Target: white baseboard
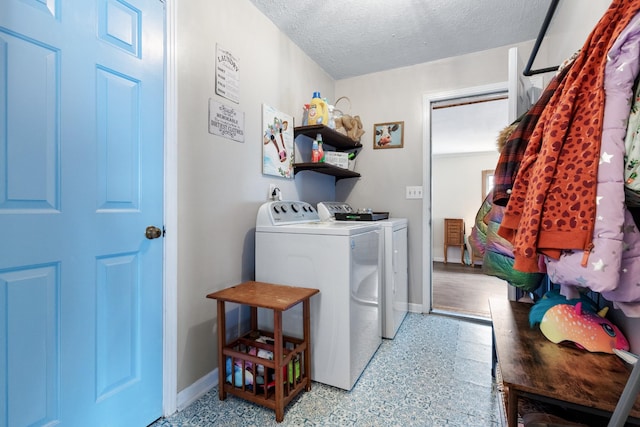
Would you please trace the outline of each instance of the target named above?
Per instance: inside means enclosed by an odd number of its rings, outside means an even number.
[[[177,398],[177,410],[181,411],[204,395],[217,385],[218,381],[218,369],[216,368],[189,386],[178,393]]]
[[[423,311],[422,304],[419,304],[409,303],[408,310],[409,312],[414,313],[423,313]]]

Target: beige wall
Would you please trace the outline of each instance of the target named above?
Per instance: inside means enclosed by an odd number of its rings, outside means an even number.
[[[313,91],[320,90],[323,96],[333,97],[333,80],[304,54],[247,0],[193,0],[178,2],[177,50],[178,74],[178,220],[179,224],[178,261],[178,390],[182,390],[217,367],[215,324],[216,320],[215,301],[204,298],[209,293],[254,278],[254,230],[258,206],[266,201],[269,183],[277,184],[285,198],[307,200],[310,193],[325,199],[334,197],[333,179],[306,172],[291,180],[262,175],[261,104],[266,103],[301,120],[303,104],[309,102]],[[245,142],[241,143],[209,134],[207,123],[209,97],[245,113]],[[236,104],[215,95],[215,54],[216,42],[239,58],[240,76],[240,103]]]
[[[540,68],[558,64],[581,48],[589,34],[611,3],[611,0],[591,0],[586,7],[583,0],[561,0],[557,8],[543,44],[544,49],[540,58],[540,64],[536,63],[533,68]]]

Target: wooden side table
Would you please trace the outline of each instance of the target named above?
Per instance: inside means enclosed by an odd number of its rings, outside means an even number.
[[[217,307],[219,378],[219,399],[224,400],[229,393],[274,410],[277,423],[284,419],[284,407],[303,390],[309,391],[311,387],[311,368],[310,297],[320,292],[316,289],[288,286],[252,281],[248,281],[232,287],[208,294],[206,298],[217,299]],[[226,342],[225,302],[231,302],[251,306],[250,317],[251,330],[231,343]],[[303,309],[303,339],[284,336],[282,332],[282,312],[301,302]],[[273,310],[274,331],[259,331],[257,323],[257,308],[264,308]],[[268,352],[273,356],[272,360],[259,356]],[[240,376],[236,377],[235,366],[240,366]],[[266,341],[259,337],[271,337],[273,342]],[[227,372],[227,359],[230,359],[230,372]],[[262,370],[262,385],[258,380]],[[226,381],[230,374],[230,381]]]
[[[464,240],[465,232],[464,220],[460,219],[444,218],[444,263],[447,264],[447,257],[448,247],[451,246],[460,247],[461,257],[461,263],[464,264],[464,256],[465,244]]]

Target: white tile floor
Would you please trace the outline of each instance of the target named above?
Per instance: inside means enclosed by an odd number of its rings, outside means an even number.
[[[491,326],[443,316],[409,313],[394,340],[383,340],[382,344],[355,386],[350,392],[313,382],[311,392],[302,393],[286,407],[284,421],[276,424],[273,411],[232,396],[223,401],[218,400],[217,387],[184,410],[168,418],[159,420],[150,427],[258,426],[362,426],[414,426],[427,427],[432,426],[491,427],[500,425],[499,401],[491,375]]]

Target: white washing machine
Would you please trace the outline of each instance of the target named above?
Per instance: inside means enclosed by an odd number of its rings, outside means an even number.
[[[311,379],[326,384],[350,391],[381,343],[380,286],[378,265],[379,261],[379,226],[375,224],[353,223],[333,223],[321,222],[315,208],[306,202],[296,201],[273,201],[261,206],[257,216],[255,238],[255,276],[258,281],[319,289],[320,293],[311,298]],[[302,337],[302,311],[299,305],[283,313],[283,332],[294,337]],[[272,329],[273,317],[271,312],[259,311],[258,317],[259,328]]]
[[[394,338],[408,311],[408,220],[404,218],[389,218],[375,221],[363,221],[378,224],[381,228],[381,283],[382,337],[389,339]],[[335,213],[358,214],[349,204],[342,202],[320,202],[317,206],[318,213],[322,221],[335,222]],[[356,214],[353,218],[359,218]]]

